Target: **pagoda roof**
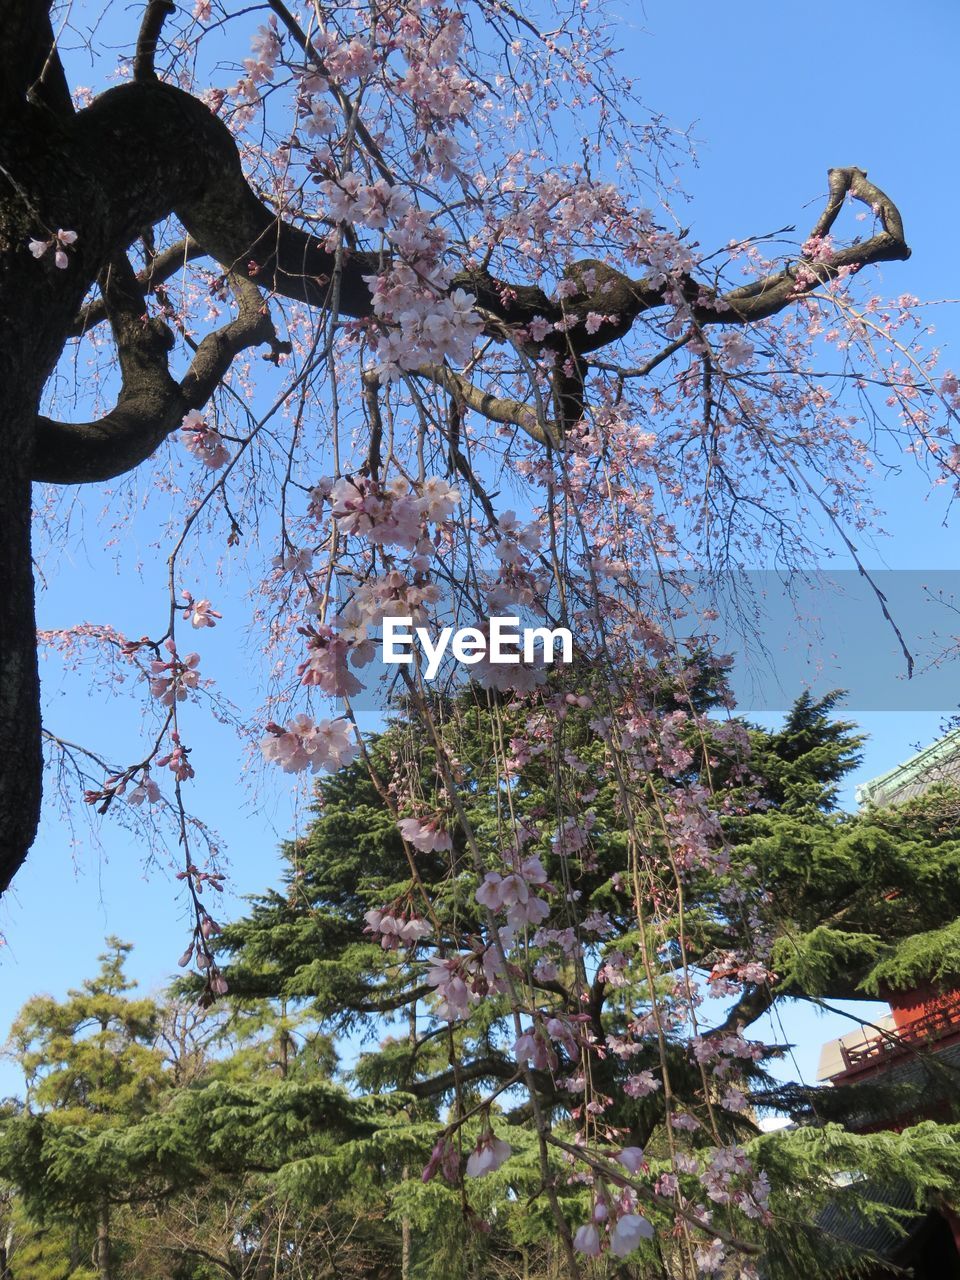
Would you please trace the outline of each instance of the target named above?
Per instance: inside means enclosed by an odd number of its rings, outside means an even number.
[[[942,782],[960,783],[960,729],[955,729],[895,767],[856,788],[856,798],[859,806],[897,804],[921,794],[932,786]]]

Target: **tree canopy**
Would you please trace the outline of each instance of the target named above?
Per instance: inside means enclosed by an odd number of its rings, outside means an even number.
[[[62,1002],[39,996],[23,1008],[9,1042],[26,1075],[26,1105],[0,1124],[0,1172],[12,1182],[19,1276],[40,1280],[39,1242],[62,1259],[95,1229],[110,1233],[115,1274],[163,1274],[164,1249],[176,1255],[176,1276],[200,1280],[206,1256],[221,1273],[252,1276],[269,1249],[283,1249],[288,1274],[374,1274],[432,1277],[552,1276],[563,1262],[546,1198],[537,1141],[546,1131],[553,1194],[584,1260],[605,1240],[602,1275],[683,1276],[685,1258],[671,1231],[679,1192],[701,1270],[759,1252],[764,1275],[827,1277],[871,1264],[870,1250],[822,1227],[824,1208],[898,1226],[904,1211],[877,1191],[896,1181],[919,1211],[957,1188],[955,1078],[932,1058],[917,1079],[830,1087],[790,1078],[783,1068],[788,1044],[749,1032],[770,1008],[872,992],[879,978],[894,990],[897,958],[907,953],[913,966],[901,980],[958,981],[938,945],[943,909],[958,891],[955,791],[942,787],[902,808],[845,814],[835,809],[836,788],[855,763],[862,741],[851,724],[834,718],[835,697],[815,702],[805,695],[776,732],[719,722],[719,739],[693,744],[682,767],[693,775],[712,767],[727,866],[685,881],[685,908],[645,941],[622,897],[622,839],[613,789],[598,788],[590,831],[595,858],[572,882],[587,919],[604,920],[582,951],[565,954],[552,938],[537,938],[529,1027],[516,1037],[509,994],[502,986],[451,1011],[431,974],[442,951],[461,953],[486,935],[482,884],[458,840],[411,863],[376,779],[404,767],[405,721],[367,743],[371,765],[347,764],[322,785],[308,837],[285,847],[283,885],[260,896],[213,944],[230,996],[204,1015],[189,1000],[204,990],[195,977],[161,1000],[132,996],[122,970],[127,946],[111,940],[100,974]],[[498,796],[488,761],[492,714],[475,706],[463,719],[446,708],[445,732],[455,734],[473,830],[494,829]],[[549,808],[554,781],[537,755],[517,767],[512,801]],[[781,970],[753,971],[741,987],[730,982],[739,956],[755,953],[758,933]],[[644,875],[640,916],[663,914],[671,899],[667,880]],[[891,899],[889,857],[910,857],[914,877]],[[913,1118],[903,1133],[864,1132],[864,1115]],[[569,855],[532,842],[526,849],[554,877]],[[430,902],[432,932],[407,931],[420,895]],[[771,1110],[793,1117],[794,1128],[763,1134],[757,1120]],[[747,912],[737,891],[748,866],[759,887]],[[342,1089],[329,1035],[350,1055]],[[592,1177],[576,1176],[569,1155],[589,1151]],[[564,722],[570,744],[586,734],[575,713]]]
[[[241,6],[226,0],[140,0],[134,7],[14,0],[0,30],[0,624],[0,894],[23,866],[38,826],[44,755],[55,791],[171,850],[191,913],[183,961],[206,1009],[227,997],[255,1000],[284,1045],[305,1008],[322,1036],[396,1012],[408,1027],[358,1066],[356,1097],[298,1059],[264,1096],[256,1051],[199,1085],[152,1073],[151,1024],[112,1022],[127,1000],[119,987],[37,1006],[23,1027],[36,1040],[37,1104],[9,1128],[51,1207],[92,1188],[100,1270],[109,1269],[112,1196],[163,1197],[167,1179],[232,1178],[241,1165],[309,1207],[338,1160],[410,1170],[425,1128],[440,1130],[426,1167],[460,1179],[460,1161],[551,1224],[554,1262],[572,1278],[640,1250],[684,1274],[750,1268],[778,1214],[795,1223],[794,1185],[769,1186],[749,1122],[770,1053],[748,1030],[780,998],[822,999],[955,977],[955,851],[947,821],[928,807],[846,820],[829,806],[857,743],[821,703],[799,703],[779,738],[736,722],[714,629],[725,570],[765,562],[789,573],[838,548],[869,579],[857,542],[872,525],[869,472],[883,439],[953,490],[960,475],[960,382],[930,343],[923,303],[909,292],[911,250],[895,195],[853,164],[809,176],[815,206],[802,227],[695,243],[675,179],[690,140],[642,102],[639,84],[617,56],[616,13],[584,0],[516,8],[500,0]],[[231,926],[214,907],[224,874],[193,751],[200,715],[236,730],[250,763],[302,787],[327,773],[313,834],[291,847],[289,881]],[[96,493],[132,583],[141,520],[164,547],[163,584],[142,622],[60,618],[37,634],[35,564],[64,547],[84,512],[75,485]],[[128,695],[141,712],[129,733],[112,733],[92,715],[79,742],[41,714],[38,652]],[[404,621],[425,635],[458,633],[445,663],[387,661],[380,633]],[[542,652],[494,654],[498,626],[516,619]],[[364,742],[359,715],[394,707],[401,716],[385,735]],[[79,1035],[73,1013],[103,999],[101,1032]],[[788,1109],[806,1119],[830,1103],[798,1088]],[[904,282],[895,302],[876,293],[880,263]],[[219,658],[210,631],[230,625],[233,655]]]
[[[84,20],[42,0],[17,0],[0,49],[4,86],[3,290],[6,429],[12,433],[4,495],[4,619],[10,650],[0,706],[17,750],[4,759],[2,887],[25,858],[39,816],[41,743],[88,782],[88,801],[105,810],[130,793],[163,809],[158,775],[170,781],[174,821],[183,823],[190,748],[176,705],[198,685],[197,659],[177,640],[178,611],[202,630],[220,616],[208,597],[195,598],[188,562],[198,533],[250,553],[260,511],[280,511],[264,528],[278,559],[264,565],[274,658],[302,662],[296,628],[306,622],[307,687],[343,695],[357,683],[345,662],[366,660],[363,638],[392,602],[416,613],[454,576],[462,584],[447,603],[468,621],[536,599],[549,619],[574,621],[586,652],[614,643],[589,623],[592,600],[654,605],[633,579],[675,554],[732,559],[770,534],[790,564],[806,546],[805,515],[842,527],[856,514],[864,445],[839,379],[830,390],[809,372],[821,332],[843,352],[859,397],[876,385],[900,412],[891,429],[916,434],[932,465],[954,466],[934,415],[957,399],[953,375],[936,380],[922,350],[899,337],[910,312],[859,312],[855,280],[873,265],[910,256],[895,203],[857,167],[831,168],[825,204],[795,249],[768,258],[763,241],[734,241],[720,257],[689,243],[670,205],[665,180],[684,140],[640,106],[633,83],[617,69],[607,15],[470,5],[460,10],[417,4],[298,13],[271,0],[268,20],[254,30],[246,12],[201,1],[190,15],[167,0],[147,0],[119,32],[121,85],[72,94],[66,65]],[[33,640],[29,484],[101,484],[146,465],[186,496],[185,526],[172,545],[170,618],[136,638],[103,621],[47,632],[44,644],[128,670],[168,709],[140,753],[59,739],[54,725],[41,731]],[[117,402],[87,422],[58,419],[56,370],[89,356],[94,369],[77,387],[82,404],[100,384]],[[463,572],[451,516],[478,546],[497,548],[500,570]],[[874,219],[870,234],[836,239],[848,198]],[[494,500],[504,468],[526,482],[511,511]],[[884,333],[893,340],[890,359],[860,379]],[[768,429],[783,414],[803,425],[799,435]],[[835,497],[825,505],[814,477],[830,473]],[[253,370],[252,352],[262,346],[276,369]],[[162,446],[180,429],[182,451],[176,462]],[[282,676],[271,705],[289,702]],[[571,132],[583,155],[569,159]]]

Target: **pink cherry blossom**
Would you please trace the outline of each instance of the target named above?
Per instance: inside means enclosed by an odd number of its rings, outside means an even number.
[[[296,669],[303,685],[318,688],[324,693],[333,696],[353,696],[362,690],[361,682],[349,669],[348,663],[356,659],[356,649],[349,636],[336,633],[330,626],[320,626],[308,632],[308,657]]]
[[[611,1252],[617,1257],[624,1258],[636,1250],[643,1240],[654,1238],[654,1228],[644,1217],[634,1213],[626,1213],[619,1217],[611,1230],[609,1239]]]
[[[420,487],[419,505],[422,518],[431,523],[437,523],[450,517],[460,502],[460,491],[439,477],[428,477]]]
[[[315,721],[302,712],[288,722],[285,728],[272,722],[267,725],[268,735],[261,741],[261,751],[265,760],[279,764],[285,772],[301,772],[307,769],[315,773],[321,769],[336,769],[354,759],[359,750],[349,721],[341,719]]]
[[[651,1071],[647,1070],[628,1077],[624,1087],[627,1094],[632,1097],[642,1097],[654,1092],[661,1087],[661,1082],[654,1078]]]
[[[366,911],[364,917],[366,924],[364,931],[380,935],[381,945],[384,950],[396,950],[401,943],[412,946],[432,932],[431,926],[424,920],[413,916],[409,917],[395,915],[375,909]]]
[[[695,1255],[695,1260],[700,1271],[706,1274],[717,1274],[722,1270],[726,1256],[726,1252],[723,1243],[718,1239],[714,1239],[709,1245],[698,1248]]]
[[[201,414],[194,409],[184,416],[182,423],[181,439],[186,448],[210,470],[218,470],[230,462],[230,455],[219,432],[215,429],[207,426]]]
[[[181,782],[189,780],[195,776],[195,772],[189,761],[189,748],[181,743],[178,732],[171,732],[172,748],[170,752],[158,758],[156,762],[158,768],[168,768],[177,780]]]
[[[529,1028],[518,1037],[513,1046],[513,1056],[520,1066],[528,1064],[539,1070],[554,1070],[557,1065],[557,1059],[549,1040],[534,1028]]]
[[[60,269],[66,269],[69,264],[69,258],[66,249],[76,243],[78,236],[77,232],[71,230],[59,229],[54,237],[46,240],[32,239],[28,242],[28,247],[32,255],[39,260],[51,247],[55,248],[54,259],[56,267]]]
[[[160,798],[160,789],[157,783],[150,777],[149,772],[145,771],[138,785],[129,794],[126,798],[128,803],[135,806],[139,805],[145,800],[150,804],[156,803]]]
[[[435,1144],[427,1164],[422,1173],[422,1179],[424,1183],[429,1182],[439,1170],[446,1181],[455,1184],[459,1177],[460,1159],[454,1144],[445,1135]]]
[[[592,1222],[580,1226],[575,1233],[573,1239],[573,1246],[576,1251],[588,1257],[599,1257],[601,1252],[600,1236],[596,1226]]]
[[[210,628],[215,627],[217,620],[222,618],[222,614],[213,608],[209,600],[205,599],[195,602],[188,592],[183,592],[186,601],[182,616],[185,620],[189,619],[194,629]]]
[[[440,999],[437,1009],[437,1016],[450,1022],[467,1016],[469,1012],[470,994],[464,976],[467,971],[467,958],[456,955],[445,958],[438,956],[432,960],[426,976],[427,983],[435,988]]]
[[[160,701],[162,705],[170,707],[176,702],[184,701],[190,692],[198,688],[200,655],[196,653],[187,654],[181,660],[175,653],[169,663],[158,659],[151,660],[149,686],[151,694]]]
[[[408,817],[398,821],[397,826],[403,838],[423,853],[452,849],[452,838],[450,832],[440,827],[436,821]]]
[[[478,1141],[476,1148],[467,1160],[466,1169],[467,1176],[478,1178],[495,1171],[510,1157],[512,1149],[508,1143],[496,1137],[489,1129]]]

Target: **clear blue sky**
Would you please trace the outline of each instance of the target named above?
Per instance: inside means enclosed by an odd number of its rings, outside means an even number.
[[[622,43],[650,104],[698,136],[698,166],[684,173],[694,238],[712,249],[736,237],[812,222],[830,165],[863,166],[899,203],[914,256],[876,272],[878,288],[938,299],[960,296],[960,259],[956,239],[956,51],[960,44],[960,8],[951,0],[920,0],[906,10],[885,0],[854,0],[821,12],[794,2],[648,0],[643,6],[623,4]],[[169,868],[145,865],[144,849],[113,824],[104,824],[98,849],[80,821],[75,842],[51,806],[31,859],[0,908],[0,1036],[26,998],[42,989],[58,996],[93,970],[105,933],[116,933],[136,944],[131,968],[146,988],[163,985],[183,947],[185,905]],[[236,783],[242,755],[228,729],[217,730],[196,716],[195,754],[206,813],[213,815],[228,849],[230,879],[221,914],[239,911],[241,895],[269,885],[278,869],[276,846],[299,819],[283,778],[253,796]],[[151,629],[163,588],[163,574],[142,527],[133,531],[140,567],[132,572],[129,542],[122,561],[99,550],[103,538],[93,526],[103,495],[84,494],[87,534],[62,558],[42,607],[44,625],[108,619],[137,636]],[[895,568],[956,568],[956,534],[946,527],[944,491],[932,498],[908,461],[880,487],[890,537],[862,551],[869,565]],[[92,725],[118,735],[135,724],[121,699],[85,698],[76,684],[50,671],[46,688],[47,720],[58,733],[83,736]],[[870,713],[859,718],[872,737],[857,782],[883,771],[938,734],[938,713]],[[804,1077],[812,1078],[820,1043],[846,1028],[835,1020],[799,1013],[785,1017],[786,1032],[798,1042],[797,1060]],[[204,632],[197,646],[242,680],[250,661],[242,632],[229,616],[215,632]],[[960,313],[948,306],[935,314],[939,337],[960,367]],[[20,1084],[12,1068],[0,1062],[0,1097]],[[90,84],[89,67],[77,65],[73,81]],[[232,589],[242,592],[242,571]]]

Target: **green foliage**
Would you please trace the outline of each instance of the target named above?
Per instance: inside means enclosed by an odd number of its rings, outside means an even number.
[[[836,811],[839,786],[858,761],[862,741],[851,724],[834,718],[836,696],[816,701],[804,695],[776,733],[747,727],[749,761],[721,725],[713,742],[691,745],[690,774],[714,786],[730,861],[729,875],[693,874],[688,885],[682,929],[689,962],[704,970],[727,952],[752,952],[757,932],[769,934],[776,985],[750,984],[726,1012],[726,1026],[749,1025],[777,999],[833,999],[859,996],[894,978],[892,959],[899,956],[903,980],[948,975],[955,933],[942,927],[944,910],[960,912],[960,844],[943,818],[944,800],[852,815]],[[361,1089],[403,1100],[406,1121],[347,1147],[334,1161],[320,1154],[302,1174],[320,1195],[350,1162],[370,1169],[374,1149],[419,1167],[435,1120],[453,1117],[513,1071],[502,1005],[486,999],[468,1026],[448,1030],[436,1023],[415,972],[369,941],[362,917],[367,908],[420,902],[392,818],[362,766],[350,766],[324,785],[307,838],[285,849],[284,887],[255,899],[248,917],[228,930],[221,944],[233,990],[300,1001],[331,1029],[374,1027],[403,1007],[417,1008],[416,1037],[391,1035],[359,1059],[354,1076]],[[592,839],[597,863],[576,882],[583,910],[605,910],[612,923],[611,941],[594,949],[594,964],[615,949],[625,955],[626,988],[594,991],[597,1034],[616,1035],[623,1019],[650,999],[632,901],[617,892],[613,876],[627,864],[614,789],[599,770]],[[751,1098],[757,1106],[785,1110],[800,1124],[840,1121],[853,1114],[900,1114],[921,1096],[916,1085],[871,1082],[848,1092],[775,1082],[758,1067],[752,1074]],[[506,802],[490,768],[489,725],[478,711],[438,720],[454,742],[472,827],[485,848],[497,848],[499,806]],[[477,928],[475,872],[456,841],[451,854],[418,856],[417,869],[450,946]],[[618,1100],[609,1113],[625,1134],[655,1154],[662,1146],[662,1095],[622,1101],[622,1066],[612,1055],[597,1065],[598,1086]],[[778,1253],[804,1260],[811,1276],[830,1273],[830,1248],[816,1265],[816,1235],[786,1214],[776,1231],[762,1233],[775,1266]],[[835,1187],[788,1137],[762,1139],[764,1156],[783,1141],[779,1172],[794,1196],[808,1186],[828,1199]],[[411,1222],[435,1222],[458,1197],[439,1183],[409,1179],[391,1193]],[[519,770],[510,799],[526,811],[552,811],[555,779],[535,757]],[[672,1086],[688,1109],[703,1116],[703,1078],[681,1049],[668,1046]],[[383,780],[401,777],[410,734],[400,725],[370,745],[374,767]],[[495,1176],[469,1188],[471,1208],[489,1223],[492,1206],[508,1214],[510,1197],[485,1204],[500,1175],[513,1176],[516,1155]],[[658,985],[674,982],[679,949],[663,950],[664,936],[679,939],[682,924],[660,914]],[[746,875],[757,887],[749,921],[726,905]],[[542,1099],[560,1129],[577,1127],[546,1079]],[[727,1138],[752,1136],[752,1117],[719,1113]],[[551,1230],[544,1220],[541,1235],[513,1235],[514,1246],[540,1246]],[[564,726],[571,750],[580,750],[577,716],[572,712]],[[903,1162],[890,1146],[878,1147],[892,1177]],[[631,1062],[629,1070],[657,1069],[659,1050]],[[435,1248],[426,1267],[450,1267],[448,1255]],[[509,735],[509,715],[500,707],[501,733]],[[535,849],[553,871],[549,847]],[[423,796],[424,808],[441,807],[435,796]],[[533,1221],[532,1201],[525,1204],[523,1222]],[[445,1225],[442,1239],[461,1238]]]
[[[119,1118],[144,1113],[162,1080],[162,1058],[154,1046],[158,1022],[157,1005],[150,999],[132,1000],[125,995],[134,985],[124,975],[124,962],[131,946],[111,937],[97,977],[87,980],[62,1003],[41,995],[26,1003],[10,1032],[10,1046],[26,1075],[28,1101],[39,1109],[53,1113],[58,1124],[69,1126],[81,1117],[90,1127],[108,1127]]]
[[[888,949],[883,959],[875,965],[863,983],[864,991],[877,995],[886,990],[909,990],[929,981],[949,989],[960,984],[960,920],[954,920],[941,928],[907,936]]]
[[[0,1114],[0,1179],[15,1187],[17,1280],[43,1280],[48,1274],[82,1276],[81,1260],[93,1257],[95,1236],[109,1222],[113,1273],[193,1280],[254,1264],[259,1255],[277,1247],[279,1221],[297,1222],[302,1210],[314,1221],[316,1201],[301,1210],[287,1195],[283,1182],[298,1183],[293,1170],[321,1154],[331,1156],[392,1122],[389,1110],[376,1099],[357,1099],[331,1080],[332,1050],[328,1039],[262,1002],[225,1019],[210,1015],[205,1023],[178,1005],[133,998],[122,968],[129,946],[111,941],[99,974],[60,1003],[46,996],[29,1001],[15,1023],[9,1044],[24,1068],[28,1105]],[[170,1271],[170,1243],[162,1243],[175,1218],[180,1241],[189,1236],[190,1265]],[[210,1273],[202,1259],[205,1232],[217,1237],[220,1264]],[[207,1226],[200,1226],[191,1207],[202,1206]],[[234,1206],[227,1226],[223,1224],[222,1204]],[[172,1193],[176,1206],[163,1210]]]
[[[217,943],[232,993],[222,1009],[201,1017],[183,1003],[189,981],[163,1002],[137,998],[122,970],[128,947],[112,939],[99,973],[61,1002],[38,996],[21,1011],[9,1041],[26,1074],[26,1104],[0,1115],[0,1177],[17,1190],[6,1212],[18,1221],[19,1280],[83,1276],[97,1224],[109,1208],[116,1275],[161,1280],[249,1277],[281,1255],[291,1279],[494,1280],[514,1275],[553,1280],[561,1263],[527,1097],[514,1087],[513,1027],[503,998],[485,998],[465,1025],[438,1020],[420,952],[386,952],[364,927],[370,907],[430,914],[435,936],[453,949],[482,928],[475,867],[456,832],[452,851],[408,857],[382,793],[406,775],[412,750],[420,755],[423,812],[442,809],[443,779],[431,777],[423,748],[401,724],[368,744],[378,787],[362,764],[349,765],[324,783],[307,836],[285,847],[283,884],[258,896]],[[894,810],[838,813],[838,787],[857,759],[862,739],[833,715],[835,700],[804,697],[777,732],[717,724],[715,740],[690,740],[686,774],[712,786],[729,870],[689,873],[682,919],[661,906],[657,932],[639,927],[632,888],[619,882],[628,859],[615,788],[598,760],[591,838],[595,858],[574,883],[584,911],[605,912],[611,931],[542,986],[543,1005],[588,1012],[594,1037],[612,1043],[651,999],[651,978],[641,957],[653,954],[652,987],[664,995],[681,975],[681,938],[692,970],[723,972],[728,956],[755,953],[758,937],[768,937],[775,982],[749,982],[716,1017],[718,1027],[748,1026],[777,1000],[828,1000],[960,980],[960,841],[955,838],[958,793],[942,788]],[[894,1237],[931,1195],[955,1196],[960,1183],[960,1131],[948,1111],[952,1081],[933,1069],[908,1082],[880,1078],[838,1089],[775,1082],[765,1069],[778,1047],[747,1069],[750,1109],[730,1114],[704,1091],[704,1076],[679,1037],[660,1046],[652,1041],[626,1063],[614,1052],[592,1060],[595,1089],[613,1099],[605,1115],[625,1144],[643,1145],[654,1174],[670,1170],[661,1089],[633,1098],[622,1090],[626,1073],[659,1072],[664,1053],[676,1101],[703,1122],[700,1130],[672,1139],[708,1160],[715,1140],[742,1142],[773,1185],[772,1222],[736,1226],[763,1248],[766,1280],[869,1274],[869,1252],[844,1237],[843,1223],[878,1223]],[[504,803],[547,813],[556,807],[556,777],[536,754],[520,765],[508,797],[490,760],[491,707],[445,717],[437,717],[458,762],[471,825],[494,859]],[[458,1185],[419,1176],[441,1129],[449,1124],[462,1166],[487,1122],[513,1148],[510,1159],[490,1175]],[[584,1120],[557,1081],[575,1068],[559,1045],[556,1070],[535,1073],[540,1102],[557,1135],[573,1141]],[[595,1275],[650,1280],[674,1274],[667,1244],[640,1253],[620,1272],[609,1255],[594,1266]],[[551,1147],[550,1179],[569,1223],[586,1220],[590,1194]],[[897,1133],[854,1131],[912,1111],[944,1117]],[[786,1111],[798,1128],[759,1136],[754,1108]],[[595,750],[576,709],[562,727],[571,752]],[[350,1072],[337,1081],[336,1036],[346,1034],[355,1053]],[[649,894],[658,893],[656,832],[651,832]],[[556,858],[547,840],[529,846],[557,876]],[[495,707],[498,734],[511,733],[510,708]],[[601,981],[597,970],[613,957],[619,981]],[[704,1189],[692,1176],[686,1192],[695,1202]],[[650,774],[650,795],[672,780]]]
[[[881,983],[909,987],[927,979],[948,984],[960,980],[960,966],[949,936],[936,939],[945,919],[960,917],[960,842],[954,817],[960,791],[943,786],[896,808],[873,808],[853,814],[835,812],[838,783],[857,762],[861,741],[849,724],[831,720],[835,696],[815,702],[806,695],[798,701],[780,732],[751,731],[751,762],[766,808],[726,820],[736,869],[755,866],[758,883],[769,895],[763,922],[774,935],[773,967],[778,976],[776,995],[846,999],[878,994]]]
[[[853,1133],[837,1123],[765,1135],[752,1142],[750,1152],[768,1172],[775,1190],[770,1202],[777,1219],[777,1230],[769,1235],[763,1264],[769,1280],[795,1280],[796,1275],[875,1276],[878,1260],[867,1247],[851,1242],[851,1235],[863,1235],[863,1227],[884,1225],[893,1242],[902,1237],[909,1222],[943,1196],[952,1201],[960,1184],[960,1125],[927,1121],[899,1132]]]
[[[76,1224],[57,1222],[40,1224],[29,1217],[22,1202],[9,1193],[7,1210],[0,1213],[0,1247],[5,1249],[10,1275],[15,1280],[65,1280],[95,1280],[96,1272],[89,1264],[89,1251],[84,1252],[84,1246],[88,1243]],[[0,1277],[8,1275],[0,1267]],[[0,1205],[4,1194],[0,1192]]]

